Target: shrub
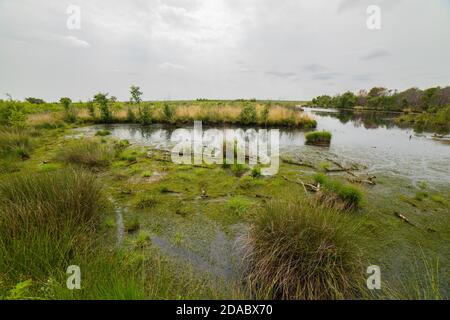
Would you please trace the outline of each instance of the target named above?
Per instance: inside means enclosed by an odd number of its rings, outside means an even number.
[[[316,132],[312,132],[308,133],[305,135],[306,141],[307,144],[318,145],[329,145],[331,141],[332,137],[332,135],[330,132],[322,131],[321,132],[317,131]]]
[[[165,103],[163,107],[163,113],[164,117],[167,122],[172,122],[175,114],[175,111],[173,107],[167,103]]]
[[[252,170],[251,174],[253,178],[260,177],[261,175],[261,168],[259,166],[255,166]]]
[[[342,201],[345,209],[354,209],[360,206],[363,198],[362,192],[357,188],[352,185],[344,183],[340,181],[330,178],[324,174],[319,173],[314,176],[314,180],[321,185],[321,189],[325,192],[324,196],[331,195],[331,201],[334,201],[333,196],[335,196],[341,201]]]
[[[89,168],[99,168],[108,166],[111,162],[114,156],[114,152],[110,146],[105,144],[102,144],[94,140],[79,140],[81,141],[76,141],[61,149],[57,157],[57,159],[65,163],[74,164]]]
[[[347,217],[337,214],[331,210],[319,207],[310,202],[297,200],[283,201],[271,201],[260,211],[252,216],[252,223],[245,241],[246,252],[244,259],[246,264],[245,279],[250,289],[257,298],[280,299],[337,299],[354,298],[359,290],[358,283],[365,283],[360,274],[360,257],[358,248],[354,245],[356,233],[354,225]]]
[[[140,120],[141,124],[146,125],[152,124],[151,123],[151,118],[150,109],[148,105],[144,105],[142,108],[140,116]]]
[[[134,123],[136,121],[136,117],[131,107],[129,106],[127,110],[127,122],[132,123]]]
[[[111,122],[112,118],[112,115],[109,106],[109,101],[107,97],[109,93],[103,94],[105,93],[99,93],[95,95],[94,100],[97,104],[99,104],[101,116],[101,120],[103,123],[107,123]]]
[[[97,131],[95,135],[98,136],[104,137],[105,136],[111,135],[111,132],[108,130],[100,130],[98,131]]]
[[[252,103],[246,103],[243,107],[241,111],[240,118],[241,123],[245,125],[248,125],[257,123],[257,113],[255,105]]]

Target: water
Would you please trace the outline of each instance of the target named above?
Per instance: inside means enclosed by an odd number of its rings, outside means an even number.
[[[332,132],[333,136],[330,148],[322,148],[305,146],[305,132],[301,130],[280,130],[280,154],[307,155],[313,152],[322,154],[324,159],[331,155],[366,166],[369,174],[385,174],[410,179],[414,182],[423,181],[446,186],[450,186],[450,148],[449,139],[435,139],[431,133],[419,134],[412,129],[405,129],[397,127],[393,122],[394,114],[375,112],[339,112],[335,110],[328,110],[311,108],[304,111],[313,115],[319,124],[317,130],[326,130]],[[86,127],[78,130],[88,135],[100,129],[109,129],[114,137],[128,140],[133,143],[169,150],[173,144],[170,140],[174,128],[169,128],[162,125],[153,125],[145,127],[137,125],[115,125]],[[185,126],[186,129],[191,130],[193,126]]]

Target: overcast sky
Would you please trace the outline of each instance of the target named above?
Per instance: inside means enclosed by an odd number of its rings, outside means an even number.
[[[308,99],[323,93],[334,94],[348,90],[354,91],[379,85],[400,89],[414,86],[421,87],[450,85],[450,0],[185,0],[0,0],[0,98],[5,98],[4,93],[10,93],[16,100],[31,96],[53,101],[67,95],[74,100],[86,100],[99,91],[108,92],[122,100],[129,99],[128,88],[134,83],[142,88],[146,100],[208,98]],[[382,11],[381,30],[368,30],[366,8],[372,4],[378,5]],[[68,5],[78,5],[81,10],[81,30],[68,30],[66,23],[69,16],[66,12]]]

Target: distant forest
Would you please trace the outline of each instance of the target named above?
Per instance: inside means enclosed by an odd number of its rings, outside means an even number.
[[[314,98],[310,104],[312,106],[330,108],[350,108],[361,107],[370,109],[392,111],[399,111],[422,112],[435,113],[445,107],[450,105],[450,86],[442,88],[440,87],[435,87],[424,90],[416,88],[411,88],[401,92],[396,90],[392,90],[382,87],[374,87],[369,91],[365,90],[361,90],[356,94],[349,92],[334,96],[324,95]]]

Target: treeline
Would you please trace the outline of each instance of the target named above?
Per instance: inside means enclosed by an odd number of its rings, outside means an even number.
[[[374,87],[369,91],[365,90],[361,90],[356,94],[350,91],[339,95],[334,96],[324,95],[314,98],[309,105],[311,106],[329,108],[352,108],[359,107],[376,110],[422,112],[435,113],[444,107],[450,105],[450,86],[442,88],[440,87],[434,87],[423,90],[416,88],[411,88],[401,92],[396,90],[392,90],[382,87]]]

